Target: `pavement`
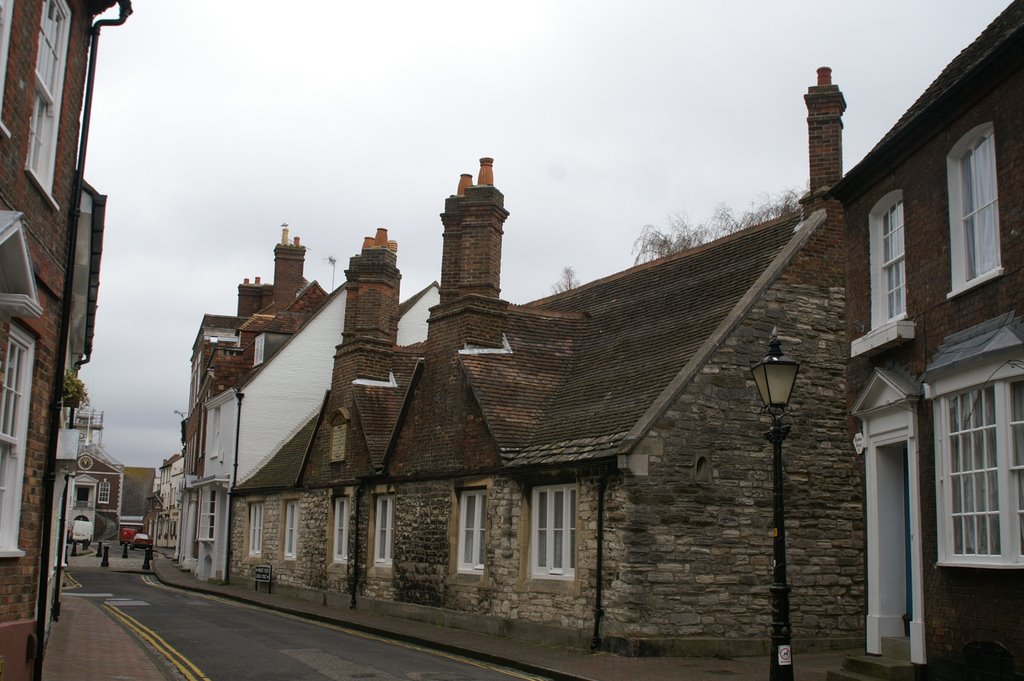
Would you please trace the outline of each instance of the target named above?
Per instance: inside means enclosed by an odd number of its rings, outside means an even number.
[[[720,681],[724,679],[766,679],[769,673],[767,657],[704,658],[690,657],[628,657],[550,646],[344,608],[331,607],[282,595],[254,591],[252,583],[226,585],[197,581],[191,573],[183,571],[169,558],[156,553],[150,571],[142,571],[143,551],[129,551],[129,559],[121,558],[121,550],[109,558],[109,567],[101,569],[94,550],[72,558],[66,572],[73,581],[76,572],[104,569],[123,572],[150,573],[166,585],[250,604],[285,613],[423,646],[561,681],[661,681],[684,679],[688,681]],[[60,620],[53,625],[47,644],[43,678],[47,681],[109,680],[172,681],[177,678],[149,647],[114,620],[93,599],[75,598],[73,589],[64,592]],[[864,653],[859,649],[794,655],[795,681],[825,681],[828,670],[839,670],[845,657]],[[119,660],[122,664],[112,665],[110,660]]]

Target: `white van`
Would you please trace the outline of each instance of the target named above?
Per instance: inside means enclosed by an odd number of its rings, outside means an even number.
[[[71,530],[71,540],[75,542],[90,543],[93,538],[93,523],[87,520],[73,520]]]

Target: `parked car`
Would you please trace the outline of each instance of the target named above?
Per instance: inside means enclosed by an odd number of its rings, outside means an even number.
[[[136,533],[133,538],[131,543],[131,547],[133,550],[139,548],[153,548],[153,541],[148,534],[142,533]]]

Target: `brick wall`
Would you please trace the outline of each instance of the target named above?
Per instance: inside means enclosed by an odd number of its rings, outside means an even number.
[[[6,660],[5,679],[30,679],[32,660],[26,658],[29,637],[34,634],[43,516],[43,476],[49,432],[49,416],[53,384],[64,272],[68,214],[72,194],[87,54],[89,15],[83,1],[71,0],[71,19],[52,186],[40,188],[25,169],[29,146],[29,130],[34,98],[34,72],[42,3],[14,3],[6,77],[4,82],[2,120],[10,135],[0,134],[0,209],[21,211],[43,314],[39,319],[0,321],[0,357],[6,358],[10,325],[15,323],[35,337],[35,361],[31,377],[32,387],[18,545],[26,554],[18,558],[0,558],[0,657]]]
[[[871,209],[885,194],[898,188],[903,190],[908,317],[915,322],[916,340],[871,358],[860,357],[851,359],[847,373],[851,405],[875,367],[894,367],[919,378],[945,336],[1012,310],[1023,314],[1024,214],[1024,138],[1019,134],[1019,112],[1024,106],[1024,70],[1004,71],[997,82],[978,85],[989,89],[977,98],[961,97],[955,110],[921,128],[919,134],[901,150],[901,156],[867,178],[864,190],[847,203],[849,244],[848,273],[850,294],[847,335],[853,340],[871,329],[868,216]],[[926,645],[929,658],[960,658],[963,645],[974,640],[999,640],[1020,660],[1024,658],[1024,632],[1019,625],[1019,604],[1024,596],[1019,571],[938,567],[934,434],[932,404],[922,399],[917,412],[924,570]],[[986,121],[994,125],[999,203],[1000,246],[1003,276],[949,299],[951,280],[949,209],[946,157],[952,146],[967,132]]]

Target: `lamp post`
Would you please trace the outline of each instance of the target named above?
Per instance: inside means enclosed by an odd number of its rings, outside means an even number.
[[[799,362],[783,355],[777,335],[773,329],[767,355],[751,369],[763,406],[762,412],[771,415],[772,423],[765,437],[773,446],[773,582],[770,588],[772,617],[770,681],[792,681],[794,677],[792,663],[789,594],[786,573],[786,556],[783,489],[782,443],[790,431],[790,425],[783,426],[782,421],[799,368]]]

